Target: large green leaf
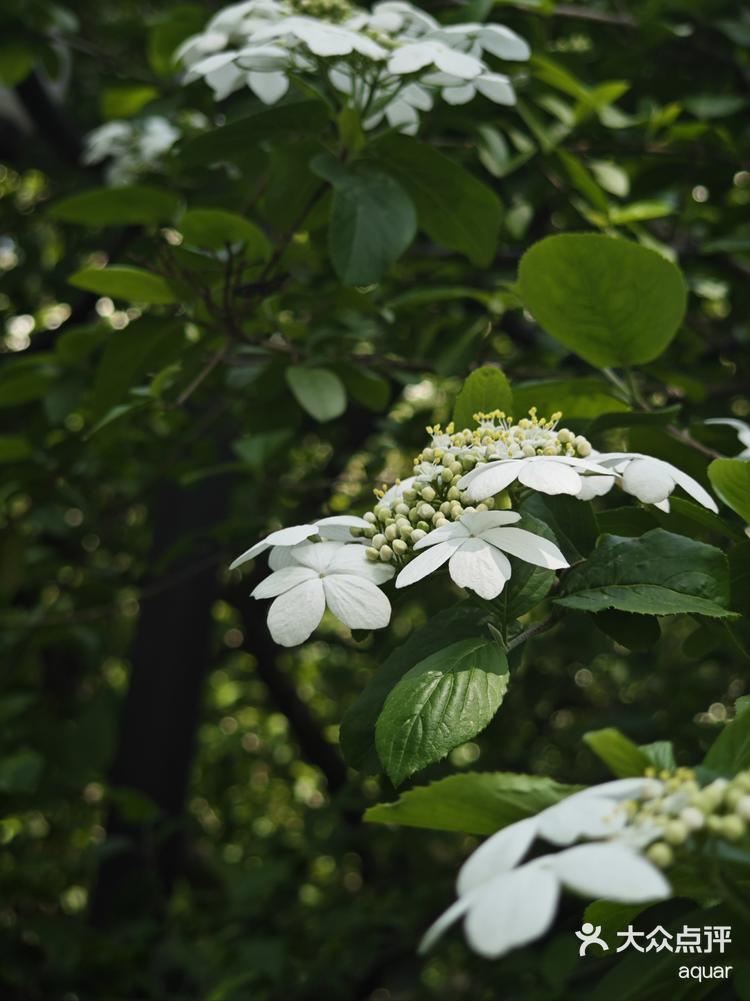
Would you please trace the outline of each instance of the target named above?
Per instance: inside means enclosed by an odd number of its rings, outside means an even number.
[[[459,639],[487,635],[483,622],[483,615],[475,605],[467,601],[440,612],[423,627],[416,630],[387,656],[368,685],[343,716],[340,731],[341,748],[349,764],[356,768],[369,771],[379,771],[381,766],[375,749],[375,726],[388,694],[405,674],[422,659]]]
[[[532,247],[521,260],[518,279],[518,292],[525,306],[544,329],[568,348],[593,365],[601,367],[624,366],[652,361],[662,353],[677,332],[686,308],[686,286],[679,269],[654,251],[627,241],[594,234],[563,234],[546,238]]]
[[[20,750],[9,756],[0,759],[0,793],[7,794],[18,794],[34,792],[38,784],[44,765],[44,760],[38,752],[33,750]]]
[[[71,275],[68,280],[71,285],[104,296],[136,302],[152,304],[169,304],[178,301],[175,293],[164,279],[143,269],[126,265],[115,265],[103,268],[84,268]]]
[[[713,488],[722,501],[739,515],[746,523],[750,524],[750,460],[736,458],[728,459],[715,459],[708,467],[708,474]]]
[[[511,577],[497,601],[507,629],[513,621],[533,608],[546,597],[556,579],[555,571],[531,564],[516,557],[508,556],[512,569]],[[558,540],[551,528],[545,523],[524,510],[522,519],[516,526],[541,536],[556,544]]]
[[[604,381],[594,378],[560,380],[537,380],[514,384],[513,390],[514,402],[514,411],[513,416],[517,419],[525,416],[532,406],[536,406],[540,416],[550,416],[553,412],[562,411],[563,417],[561,424],[565,426],[566,420],[589,419],[619,411],[626,412],[630,409],[628,405],[613,394],[610,386]]]
[[[395,802],[378,804],[368,809],[364,816],[365,821],[450,831],[458,831],[479,835],[488,835],[510,824],[536,814],[571,794],[579,791],[580,787],[560,784],[547,777],[502,772],[470,773],[453,775],[433,783],[408,790]]]
[[[726,557],[718,548],[655,528],[639,538],[625,538],[617,536],[603,536],[589,559],[564,574],[560,597],[555,600],[559,605],[596,613],[610,608],[647,615],[695,614],[723,618],[735,617],[729,610],[729,572]]]
[[[268,239],[261,229],[251,221],[235,213],[222,210],[196,208],[186,212],[179,221],[178,227],[188,244],[215,249],[222,249],[228,244],[243,243],[247,254],[257,260],[267,259],[271,254],[272,248]]]
[[[343,283],[349,285],[366,285],[378,282],[411,243],[416,233],[417,219],[413,203],[399,183],[381,169],[359,164],[347,167],[328,154],[320,154],[314,158],[311,165],[315,172],[330,182],[334,189],[328,232],[329,253],[336,272]]]
[[[67,222],[94,227],[114,225],[147,224],[169,222],[179,209],[179,198],[171,192],[144,185],[132,185],[118,188],[102,187],[79,193],[55,202],[48,211],[52,217]]]
[[[337,375],[328,369],[299,366],[290,366],[285,373],[287,382],[297,401],[304,410],[321,423],[331,420],[341,415],[346,410],[346,392],[343,384]]]
[[[180,152],[180,159],[184,165],[190,167],[245,155],[253,151],[262,140],[297,135],[318,135],[323,132],[328,121],[328,113],[324,104],[317,100],[306,100],[258,111],[254,114],[234,121],[192,139],[185,143]]]
[[[428,145],[403,135],[391,135],[376,144],[374,154],[387,169],[397,177],[415,204],[420,228],[436,243],[463,254],[478,266],[487,266],[494,258],[503,207],[495,194],[464,168]]]
[[[492,366],[485,366],[472,372],[466,379],[456,398],[452,418],[457,429],[471,428],[475,426],[474,414],[478,412],[489,412],[498,409],[511,415],[513,406],[513,394],[509,381],[500,368]]]
[[[488,725],[501,703],[508,685],[508,666],[505,652],[496,641],[480,637],[457,641],[421,660],[401,679],[388,695],[376,725],[376,746],[379,758],[394,784],[398,785],[415,772],[443,758],[455,747],[469,740]]]

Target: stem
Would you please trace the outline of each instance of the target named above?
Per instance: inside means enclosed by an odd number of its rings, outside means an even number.
[[[557,624],[561,617],[562,613],[556,610],[547,618],[536,624],[531,626],[508,643],[506,652],[510,652],[534,637],[551,629]]]

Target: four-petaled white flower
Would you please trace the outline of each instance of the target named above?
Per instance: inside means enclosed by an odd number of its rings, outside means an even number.
[[[654,901],[668,897],[672,891],[666,878],[625,839],[619,840],[628,820],[622,801],[634,798],[649,798],[661,792],[662,784],[652,779],[637,778],[618,780],[582,791],[532,817],[509,826],[488,839],[463,865],[457,881],[458,900],[433,924],[422,940],[421,951],[427,950],[452,923],[464,917],[466,937],[471,947],[485,957],[496,958],[543,935],[552,923],[562,887],[583,895],[626,903]],[[570,845],[580,838],[611,839],[604,842],[577,845],[518,866],[537,835],[558,846]]]
[[[621,477],[619,481],[622,489],[644,503],[653,505],[667,514],[670,510],[669,497],[677,486],[681,487],[687,494],[700,504],[717,514],[718,508],[713,498],[696,480],[672,464],[660,459],[639,453],[629,452],[596,453],[595,461]]]
[[[153,115],[142,119],[124,120],[112,120],[91,131],[86,137],[83,158],[84,164],[94,164],[108,159],[105,175],[108,182],[114,186],[130,184],[141,174],[159,167],[163,156],[168,152],[181,136],[181,130],[164,117]]]
[[[332,541],[355,542],[351,532],[351,528],[367,528],[369,523],[358,516],[342,515],[322,518],[312,523],[288,527],[273,532],[241,554],[230,565],[229,570],[235,569],[269,549],[273,550],[268,562],[272,569],[280,569],[280,564],[274,565],[273,556],[276,551],[290,549],[316,535],[325,540]]]
[[[732,418],[715,418],[704,421],[708,425],[724,425],[732,427],[737,433],[738,438],[744,449],[737,454],[737,458],[750,458],[750,425],[743,421]]]
[[[465,512],[458,520],[435,529],[415,544],[415,551],[423,550],[400,573],[396,581],[397,589],[412,584],[438,569],[447,562],[450,576],[457,585],[473,590],[481,597],[489,600],[499,596],[511,574],[511,566],[506,553],[533,564],[551,569],[559,569],[569,566],[563,555],[554,543],[523,529],[507,527],[521,519],[517,512],[503,511]]]
[[[465,490],[470,500],[481,501],[504,490],[517,480],[524,486],[550,495],[563,494],[579,496],[584,490],[594,497],[606,492],[613,484],[615,477],[612,470],[602,465],[598,456],[595,460],[563,455],[540,455],[523,458],[503,459],[479,464],[459,481],[459,489]]]
[[[319,624],[327,606],[339,620],[352,629],[373,629],[385,627],[390,621],[391,608],[388,599],[378,588],[393,575],[393,568],[371,562],[361,546],[338,542],[303,543],[289,550],[289,564],[272,573],[252,591],[254,598],[274,598],[268,613],[268,627],[275,642],[288,647],[304,643]]]

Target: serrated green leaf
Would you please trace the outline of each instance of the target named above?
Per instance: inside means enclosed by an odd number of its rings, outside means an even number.
[[[455,642],[420,661],[399,682],[388,695],[376,725],[376,746],[379,758],[395,786],[413,773],[443,758],[455,747],[469,740],[487,726],[502,702],[508,683],[508,666],[505,653],[497,642],[480,638]]]
[[[652,361],[662,353],[677,332],[685,312],[687,295],[685,283],[679,269],[654,251],[630,242],[597,234],[563,234],[549,237],[534,245],[521,260],[518,278],[519,293],[526,307],[545,330],[568,348],[593,365],[600,367],[624,366]]]
[[[564,574],[560,597],[554,600],[560,605],[585,611],[598,612],[609,608],[649,615],[696,614],[722,618],[736,617],[729,609],[729,572],[726,557],[719,549],[660,529],[655,529],[638,538],[603,536],[589,559]]]
[[[510,824],[536,814],[580,790],[580,786],[564,785],[546,777],[503,772],[476,773],[472,772],[450,776],[433,783],[408,790],[395,802],[377,804],[366,811],[364,821],[449,831],[459,831],[477,835],[488,835]]]
[[[511,415],[513,406],[513,393],[508,379],[499,367],[485,366],[470,373],[458,394],[455,401],[452,419],[457,429],[471,428],[475,426],[474,414],[478,412],[489,412],[498,409]]]

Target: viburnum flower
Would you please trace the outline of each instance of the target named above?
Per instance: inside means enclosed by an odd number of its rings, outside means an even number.
[[[430,109],[436,96],[452,104],[466,103],[478,93],[499,104],[515,104],[515,93],[508,77],[493,70],[485,60],[485,53],[506,61],[525,61],[531,52],[524,40],[507,28],[496,24],[461,24],[442,27],[432,16],[407,2],[383,2],[368,11],[342,0],[251,0],[225,8],[210,20],[204,31],[186,40],[174,54],[187,67],[186,82],[203,77],[219,100],[246,85],[267,105],[282,99],[294,77],[307,76],[361,114],[363,126],[370,130],[386,117],[391,126],[409,134],[418,131],[419,113]]]
[[[708,425],[726,425],[735,429],[743,449],[736,457],[741,458],[746,458],[750,457],[750,425],[743,421],[732,418],[715,418],[704,421]]]
[[[426,951],[453,922],[464,916],[467,941],[482,956],[495,958],[546,933],[553,919],[562,887],[587,896],[622,902],[642,902],[666,898],[672,892],[669,883],[656,866],[639,854],[638,848],[645,846],[627,838],[629,815],[623,804],[632,799],[653,799],[665,789],[662,782],[649,778],[633,778],[604,783],[571,796],[536,815],[506,827],[485,841],[461,868],[457,882],[458,900],[434,923],[423,938],[421,949]],[[603,843],[583,844],[518,865],[538,836],[558,846],[569,846],[579,839],[609,839]],[[649,838],[657,838],[658,828],[652,827]]]
[[[498,596],[511,576],[511,566],[506,553],[533,564],[551,569],[568,567],[567,561],[554,543],[523,529],[508,527],[521,518],[517,512],[505,511],[464,512],[457,521],[435,529],[415,543],[414,552],[425,550],[411,560],[400,573],[396,581],[397,589],[412,584],[438,569],[447,562],[451,579],[459,586],[471,589],[481,597],[489,600]]]
[[[114,186],[128,185],[141,174],[159,168],[163,157],[181,136],[183,132],[163,116],[149,116],[141,119],[123,120],[112,120],[91,131],[86,137],[83,158],[84,164],[94,164],[109,159],[105,174],[107,181]]]
[[[268,627],[275,642],[288,647],[305,642],[319,624],[327,606],[340,621],[352,629],[375,629],[387,626],[390,620],[391,608],[388,599],[378,588],[393,575],[393,568],[370,562],[361,546],[338,542],[304,543],[293,546],[289,554],[289,563],[263,580],[252,592],[254,598],[274,598],[268,613]]]
[[[355,542],[351,532],[351,528],[367,528],[369,523],[360,517],[348,515],[338,515],[319,519],[313,523],[287,527],[271,533],[244,552],[231,563],[229,569],[235,569],[269,549],[272,549],[271,560],[274,550],[288,549],[306,541],[313,536],[318,536],[322,539],[332,541]],[[280,569],[279,565],[274,566],[271,562],[272,569]]]
[[[459,490],[465,490],[470,500],[482,500],[501,492],[516,481],[530,488],[550,495],[565,494],[576,496],[587,493],[586,499],[604,493],[611,488],[615,478],[610,470],[597,461],[562,455],[536,455],[528,457],[494,461],[478,466],[463,477],[458,484]]]
[[[678,486],[697,502],[717,514],[718,506],[709,493],[693,478],[672,464],[660,459],[639,453],[625,452],[611,452],[609,453],[597,453],[594,457],[597,463],[620,476],[619,483],[624,491],[636,497],[644,503],[650,504],[667,513],[670,511],[669,497]]]

